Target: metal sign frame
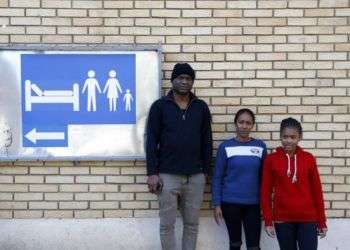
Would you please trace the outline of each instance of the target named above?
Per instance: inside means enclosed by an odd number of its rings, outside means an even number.
[[[108,45],[83,44],[79,45],[65,44],[18,44],[14,45],[10,44],[6,46],[0,46],[0,71],[1,73],[2,54],[5,52],[12,52],[16,53],[27,52],[35,54],[57,53],[68,54],[74,54],[85,53],[89,54],[98,53],[105,55],[109,53],[113,54],[130,53],[154,52],[158,55],[156,60],[157,66],[155,74],[157,75],[157,86],[153,86],[151,97],[146,101],[149,109],[151,99],[152,102],[161,96],[162,75],[161,68],[161,61],[162,49],[161,44],[151,45],[110,44]],[[142,123],[138,129],[143,128],[142,138],[134,142],[138,144],[138,148],[142,147],[142,154],[140,150],[134,150],[139,153],[131,155],[119,155],[115,156],[112,151],[102,155],[95,154],[69,155],[48,153],[40,147],[36,150],[32,150],[33,154],[27,152],[23,153],[22,151],[23,147],[22,142],[17,142],[19,149],[14,153],[0,154],[0,161],[31,160],[61,160],[65,161],[96,160],[145,160],[144,146],[145,132],[144,131],[147,113],[142,113]],[[6,83],[1,84],[2,79],[5,83],[7,77],[0,79],[0,87]],[[22,105],[22,99],[20,98],[19,103],[14,103],[14,105]],[[16,119],[21,120],[22,118],[22,114]],[[18,93],[19,98],[24,93]],[[23,133],[17,136],[23,138]],[[0,97],[1,99],[1,90],[5,88],[0,88]],[[37,153],[41,150],[46,152],[42,153]],[[2,115],[0,106],[0,119]],[[140,131],[138,131],[138,137],[140,137]],[[17,128],[17,132],[22,130]],[[17,124],[16,126],[21,126],[21,124]],[[157,91],[153,90],[157,87]],[[141,120],[137,119],[137,123]],[[1,140],[1,132],[0,134],[0,142]],[[2,104],[0,99],[0,104]]]

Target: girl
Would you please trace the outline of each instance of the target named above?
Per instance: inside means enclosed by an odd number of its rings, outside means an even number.
[[[266,146],[264,142],[250,137],[250,133],[255,123],[255,117],[253,112],[248,109],[241,109],[235,114],[234,122],[236,129],[236,137],[223,142],[219,147],[217,154],[216,163],[212,185],[212,201],[215,208],[214,213],[215,220],[218,225],[223,218],[227,227],[230,243],[230,250],[239,250],[242,244],[241,233],[242,223],[243,225],[245,234],[247,249],[252,250],[258,250],[260,242],[261,221],[260,212],[259,199],[260,173],[262,162],[266,154]]]
[[[267,234],[273,238],[276,229],[277,239],[281,250],[317,250],[317,234],[321,234],[322,239],[326,234],[327,229],[321,183],[314,156],[302,149],[298,144],[302,136],[302,128],[300,123],[296,120],[292,118],[288,118],[281,121],[280,132],[282,147],[278,147],[274,153],[268,155],[264,163],[261,196],[261,205]]]

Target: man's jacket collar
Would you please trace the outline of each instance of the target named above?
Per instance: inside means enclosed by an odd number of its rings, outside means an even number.
[[[175,101],[174,100],[174,93],[172,89],[171,89],[164,98],[167,100]],[[197,99],[198,99],[191,91],[189,95],[189,100],[191,101]]]

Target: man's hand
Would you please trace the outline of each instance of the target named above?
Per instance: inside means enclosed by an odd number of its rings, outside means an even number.
[[[323,228],[321,229],[316,230],[318,231],[318,235],[320,236],[320,239],[324,238],[324,236],[325,238],[328,230],[327,228]]]
[[[221,206],[217,206],[216,208],[215,206],[214,213],[214,218],[217,224],[220,225],[220,223],[223,219],[222,210],[221,211]]]
[[[156,193],[157,191],[157,187],[160,182],[161,181],[159,176],[157,175],[150,175],[149,177],[148,175],[147,181],[148,187],[150,192],[152,193]]]
[[[210,183],[209,175],[208,174],[204,174],[205,178],[205,184],[210,184]]]
[[[275,237],[275,230],[273,226],[267,226],[266,225],[265,230],[268,236],[273,237],[271,238]]]

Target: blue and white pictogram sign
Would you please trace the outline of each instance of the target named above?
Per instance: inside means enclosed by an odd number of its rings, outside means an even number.
[[[146,126],[149,109],[153,102],[160,97],[161,75],[161,49],[160,45],[135,46],[102,45],[90,46],[41,45],[20,45],[9,48],[0,48],[0,160],[79,160],[144,159],[145,155],[144,143]]]
[[[137,100],[135,55],[131,54],[21,54],[21,63],[22,115],[22,133],[23,147],[68,147],[68,129],[69,125],[126,124],[136,124],[136,104]]]

